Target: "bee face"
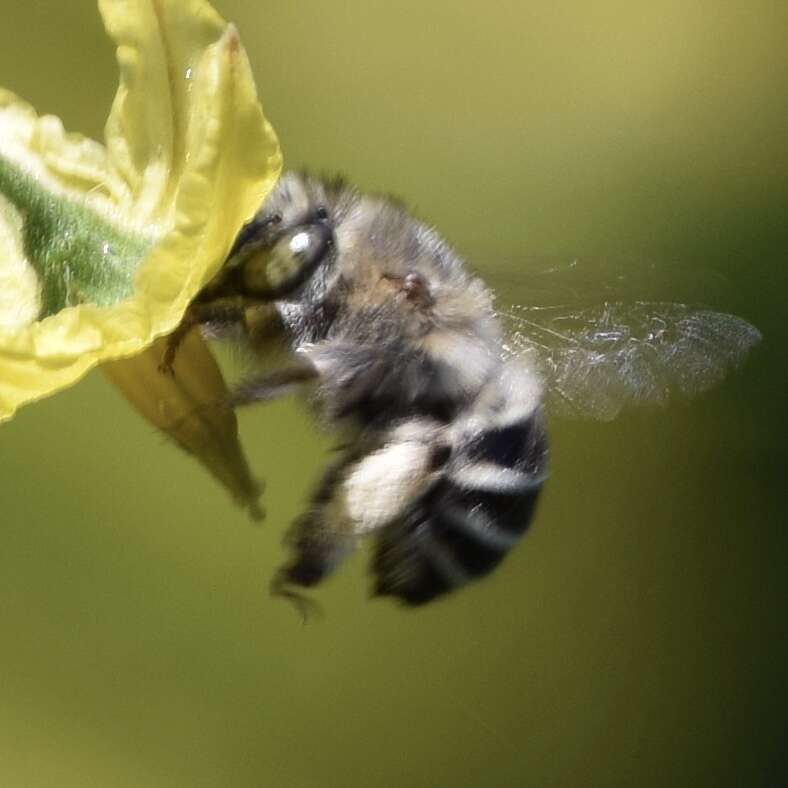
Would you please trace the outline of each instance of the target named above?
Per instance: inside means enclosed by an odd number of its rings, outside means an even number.
[[[241,294],[253,298],[274,299],[294,291],[311,277],[319,265],[327,263],[335,243],[333,231],[326,223],[310,223],[282,229],[279,233],[273,231],[270,244],[247,251],[237,268],[238,288]]]
[[[234,293],[254,299],[271,300],[291,297],[308,281],[312,287],[298,294],[299,300],[309,299],[309,291],[318,290],[317,285],[324,283],[336,257],[336,205],[329,190],[321,182],[288,174],[282,180],[256,216],[242,230],[231,252],[225,271],[225,280]]]

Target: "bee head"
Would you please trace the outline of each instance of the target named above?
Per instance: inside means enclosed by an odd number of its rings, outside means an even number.
[[[286,173],[258,213],[240,232],[233,246],[222,274],[222,289],[253,298],[268,300],[295,299],[316,302],[326,291],[337,254],[335,227],[342,209],[340,204],[343,188],[338,182],[326,183],[302,174]]]

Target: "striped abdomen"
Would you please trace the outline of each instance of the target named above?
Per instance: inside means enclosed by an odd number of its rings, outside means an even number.
[[[386,526],[378,535],[373,565],[377,594],[397,597],[408,605],[420,605],[487,574],[496,567],[527,529],[546,474],[547,443],[541,410],[531,408],[526,414],[501,426],[492,426],[454,447],[441,477],[399,520]]]

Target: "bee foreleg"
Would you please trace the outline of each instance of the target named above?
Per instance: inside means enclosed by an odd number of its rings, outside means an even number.
[[[194,301],[188,308],[181,322],[167,338],[167,343],[164,355],[159,366],[160,371],[167,374],[173,374],[173,365],[179,347],[188,333],[197,326],[212,323],[227,324],[244,323],[247,309],[258,306],[258,302],[241,296],[219,298],[208,301]]]

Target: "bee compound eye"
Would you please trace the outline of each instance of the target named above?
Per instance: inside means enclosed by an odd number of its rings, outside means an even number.
[[[327,250],[334,245],[333,234],[328,226],[314,223],[309,225],[303,225],[281,233],[273,245],[261,248],[244,260],[240,272],[240,283],[244,293],[250,296],[266,298],[277,298],[293,291],[310,277],[317,266],[326,259]]]
[[[269,272],[270,262],[268,254],[258,253],[247,259],[243,265],[242,272],[242,276],[243,288],[246,293],[252,295],[260,295],[266,292],[269,288]]]

